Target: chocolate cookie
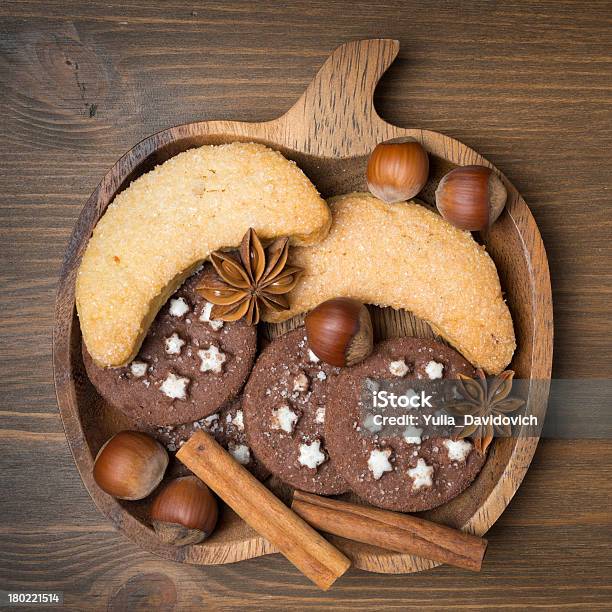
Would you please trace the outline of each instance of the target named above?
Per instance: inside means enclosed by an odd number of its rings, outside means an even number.
[[[213,435],[217,441],[232,454],[237,461],[243,465],[260,480],[264,480],[269,476],[269,472],[257,459],[248,445],[246,438],[242,405],[242,396],[225,405],[218,411],[208,416],[193,422],[175,426],[170,425],[157,428],[152,432],[155,437],[166,446],[170,452],[175,452],[187,441],[196,430],[201,429]]]
[[[196,420],[211,414],[238,394],[242,388],[253,364],[257,344],[256,327],[247,325],[242,321],[232,323],[210,320],[211,305],[194,290],[206,274],[214,274],[212,266],[208,263],[201,271],[189,278],[160,311],[153,322],[137,356],[128,366],[117,368],[103,368],[94,363],[83,343],[83,358],[89,378],[104,398],[140,424],[157,425],[178,424]]]
[[[309,350],[304,329],[299,328],[276,339],[261,353],[245,388],[243,406],[247,440],[257,456],[271,472],[288,484],[306,491],[321,494],[336,494],[348,490],[346,484],[336,471],[333,461],[327,453],[324,431],[328,393],[331,380],[337,376],[339,369],[322,362]]]
[[[420,425],[423,414],[439,415],[439,406],[428,408],[416,389],[434,388],[436,379],[456,378],[458,373],[474,376],[474,369],[464,358],[451,348],[433,341],[416,338],[399,338],[377,344],[371,356],[356,366],[344,369],[336,379],[328,400],[325,433],[329,452],[335,466],[355,493],[372,504],[387,509],[407,512],[420,511],[436,507],[458,495],[472,482],[484,464],[486,457],[480,455],[469,441],[450,439],[453,426],[430,428],[411,424],[400,426],[380,422],[390,408],[373,407],[373,395],[379,398],[381,389],[404,388],[398,395],[416,399],[414,406],[393,411],[393,416],[414,414]],[[440,397],[449,388],[438,385]]]

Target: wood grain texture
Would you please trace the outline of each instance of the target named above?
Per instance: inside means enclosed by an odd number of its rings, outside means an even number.
[[[374,575],[352,570],[329,593],[320,594],[277,555],[232,565],[201,568],[170,563],[137,548],[110,527],[94,507],[74,468],[55,406],[50,360],[53,299],[63,252],[82,205],[111,164],[139,140],[160,129],[196,119],[271,120],[294,103],[330,51],[343,41],[376,36],[399,38],[401,54],[381,81],[375,100],[378,113],[396,125],[428,127],[467,143],[504,171],[529,203],[546,243],[551,270],[555,312],[555,377],[612,377],[612,364],[610,174],[605,154],[612,146],[611,8],[607,2],[462,3],[445,1],[418,4],[410,2],[362,3],[209,3],[199,6],[173,2],[141,4],[6,2],[0,6],[0,104],[2,133],[0,195],[2,270],[2,403],[0,410],[2,484],[10,494],[2,497],[0,583],[15,588],[63,588],[69,609],[147,609],[156,603],[183,609],[204,605],[213,609],[353,608],[436,609],[460,605],[478,608],[579,607],[609,609],[610,546],[602,536],[609,531],[612,451],[609,441],[542,441],[519,493],[487,536],[490,543],[482,575],[473,576],[445,567],[410,577]]]

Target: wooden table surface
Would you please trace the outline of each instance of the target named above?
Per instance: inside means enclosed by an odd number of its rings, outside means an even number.
[[[202,568],[170,563],[139,549],[103,520],[84,489],[67,446],[55,401],[51,363],[51,335],[55,289],[64,250],[80,209],[110,165],[142,138],[162,128],[198,119],[268,120],[280,115],[296,100],[331,50],[345,40],[389,36],[401,40],[400,55],[377,88],[377,108],[383,117],[396,125],[425,127],[451,135],[481,152],[504,172],[524,195],[540,226],[550,261],[555,307],[554,377],[612,378],[612,245],[610,152],[612,148],[612,2],[357,2],[140,2],[4,2],[0,5],[1,246],[0,511],[0,590],[63,590],[67,607],[74,610],[233,609],[400,609],[572,607],[612,609],[611,511],[612,441],[542,440],[522,487],[488,536],[491,545],[481,574],[443,567],[415,576],[374,575],[352,569],[328,593],[321,593],[278,555],[230,565]]]

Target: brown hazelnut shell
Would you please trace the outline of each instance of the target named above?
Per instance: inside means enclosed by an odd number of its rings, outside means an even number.
[[[216,499],[208,487],[195,476],[191,475],[174,479],[165,486],[155,498],[151,506],[150,513],[151,522],[156,533],[163,542],[177,546],[196,544],[202,541],[212,533],[216,525],[218,517],[218,505]]]
[[[121,431],[108,440],[99,451],[94,462],[93,475],[94,479],[100,488],[117,499],[138,500],[148,496],[161,482],[169,461],[168,453],[160,443],[145,433],[133,431]]]
[[[351,298],[334,298],[319,305],[308,314],[305,319],[305,325],[309,347],[320,359],[329,364],[339,367],[355,365],[364,359],[373,351],[373,330],[369,310],[360,302]]]
[[[456,168],[444,176],[440,182],[435,194],[437,207],[442,217],[459,229],[471,231],[485,230],[495,222],[505,207],[508,192],[499,177],[488,167],[472,165]]]
[[[421,191],[428,180],[429,170],[429,159],[427,153],[421,144],[412,138],[397,138],[378,144],[372,152],[368,160],[366,175],[369,191],[375,196],[388,203],[394,203],[411,199]]]

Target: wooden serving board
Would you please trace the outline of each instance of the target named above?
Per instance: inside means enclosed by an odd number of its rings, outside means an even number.
[[[94,226],[116,194],[138,176],[180,152],[199,145],[240,140],[262,142],[296,161],[325,197],[356,190],[365,190],[365,166],[368,154],[378,142],[398,136],[410,136],[419,140],[430,154],[431,170],[430,180],[419,197],[433,206],[435,189],[441,176],[456,165],[479,164],[494,167],[487,160],[458,141],[429,130],[397,128],[378,117],[373,105],[373,93],[379,79],[398,54],[398,41],[378,39],[347,43],[333,52],[295,105],[284,116],[266,123],[198,122],[167,129],[140,142],[110,169],[83,209],[69,243],[61,275],[56,305],[54,336],[54,373],[59,407],[67,437],[80,474],[96,505],[116,526],[138,544],[155,553],[177,561],[206,565],[233,562],[275,552],[271,545],[225,507],[215,534],[201,545],[178,548],[160,543],[146,522],[147,502],[120,502],[103,493],[92,479],[93,459],[103,442],[118,430],[136,426],[100,398],[86,376],[81,357],[81,337],[74,300],[76,269]],[[551,373],[553,328],[551,292],[547,259],[536,223],[520,194],[497,169],[509,193],[507,209],[488,234],[481,237],[496,264],[514,321],[518,348],[511,365],[517,377],[548,382]],[[518,488],[534,454],[538,438],[518,437],[495,440],[486,464],[476,481],[461,496],[424,515],[434,520],[481,535],[497,520]],[[434,562],[336,538],[330,538],[353,559],[355,566],[369,571],[391,573],[412,572],[434,567]],[[429,326],[406,312],[372,308],[377,338],[406,335],[433,336]],[[545,415],[548,391],[546,383],[529,385],[528,414]],[[260,335],[270,338],[299,323],[293,320],[280,326],[260,325]],[[271,479],[270,487],[288,501],[292,490]]]

